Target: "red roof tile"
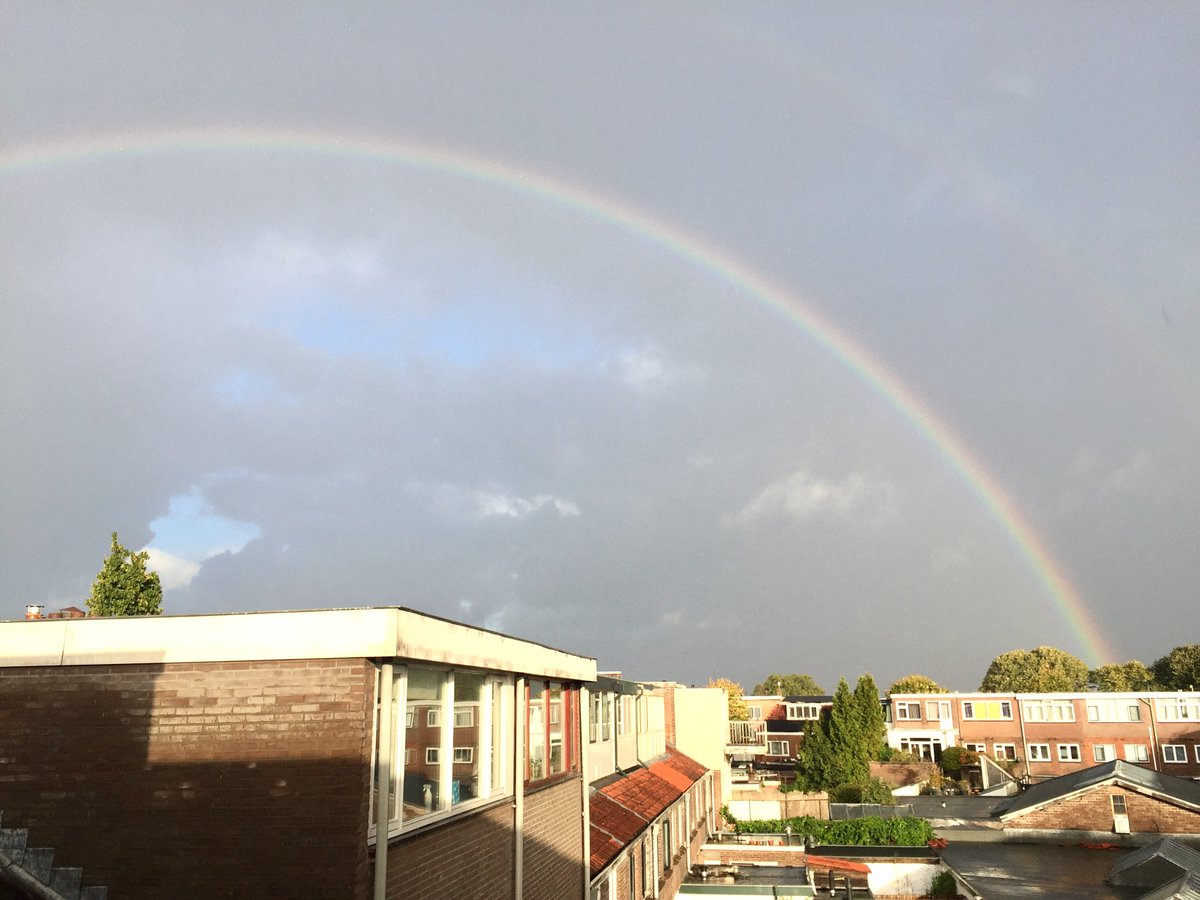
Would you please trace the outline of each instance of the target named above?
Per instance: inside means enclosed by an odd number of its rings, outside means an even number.
[[[601,829],[623,844],[632,841],[645,827],[650,820],[623,806],[599,791],[592,791],[589,802],[591,824]]]
[[[593,824],[590,829],[590,869],[593,877],[606,867],[621,851],[624,845]]]

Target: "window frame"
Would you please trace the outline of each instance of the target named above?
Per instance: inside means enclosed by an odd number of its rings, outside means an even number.
[[[1029,753],[1029,762],[1051,762],[1052,758],[1050,754],[1050,744],[1046,743],[1031,743],[1028,745]]]
[[[1116,744],[1092,744],[1094,762],[1101,763],[1117,760]]]
[[[1013,761],[1017,760],[1015,743],[993,743],[993,750],[994,758],[998,760]]]
[[[921,721],[921,705],[919,701],[899,701],[894,705],[896,712],[896,719],[899,721]],[[911,714],[915,708],[916,715]]]
[[[1125,743],[1123,746],[1123,756],[1126,762],[1143,763],[1150,762],[1149,748],[1145,744]],[[1136,752],[1131,753],[1131,750]]]
[[[1082,755],[1080,743],[1056,743],[1056,754],[1058,762],[1082,762]],[[1067,751],[1065,755],[1063,751]]]
[[[787,757],[790,753],[790,746],[788,740],[777,740],[767,739],[767,751],[765,755],[770,756],[778,756]],[[783,747],[783,752],[775,752],[779,747]]]
[[[786,719],[794,721],[814,721],[820,718],[820,705],[811,703],[786,703]]]
[[[1163,760],[1164,764],[1185,764],[1189,762],[1187,751],[1187,745],[1183,744],[1162,744]],[[1168,758],[1168,751],[1171,751],[1171,756],[1180,758]]]
[[[961,701],[962,718],[977,721],[1012,721],[1012,700],[986,700],[974,699]],[[983,707],[984,715],[976,715],[976,707]],[[998,715],[990,715],[992,705]]]
[[[579,767],[577,741],[574,726],[577,716],[575,711],[579,700],[579,691],[577,687],[566,681],[545,679],[531,679],[526,683],[525,698],[525,758],[523,762],[524,782],[527,786],[540,785],[568,777],[577,772]],[[546,713],[543,721],[544,753],[542,757],[543,772],[534,778],[532,768],[532,739],[530,731],[531,711],[538,702]],[[555,734],[561,734],[561,747],[563,766],[561,771],[551,772]],[[540,700],[534,699],[532,686],[535,682],[543,686]],[[560,691],[560,701],[556,704],[551,702],[551,693],[556,690]],[[560,732],[553,731],[555,724],[559,726]]]
[[[926,721],[945,721],[950,720],[951,716],[950,701],[942,700],[927,700],[925,703]],[[930,714],[930,707],[933,707],[934,713]]]

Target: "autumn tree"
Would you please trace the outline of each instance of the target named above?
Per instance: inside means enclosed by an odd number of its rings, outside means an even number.
[[[819,696],[825,693],[819,684],[809,674],[792,674],[784,675],[770,674],[761,682],[755,685],[753,693],[757,695],[767,695],[780,694],[784,696]]]
[[[94,616],[132,616],[161,614],[162,590],[158,574],[147,570],[148,552],[133,553],[119,543],[115,531],[112,535],[111,549],[93,583],[88,601],[89,613]]]
[[[749,709],[743,698],[744,693],[740,684],[729,679],[721,677],[720,678],[710,679],[708,683],[708,688],[720,688],[726,692],[728,703],[728,718],[732,721],[745,721],[749,719]]]
[[[1085,690],[1089,679],[1089,669],[1082,660],[1057,648],[1042,646],[1030,651],[1022,650],[1013,650],[996,657],[990,665],[981,684],[980,691],[1012,693],[1031,692],[1071,692]]]
[[[897,694],[947,693],[947,689],[944,688],[931,678],[918,674],[910,674],[896,680],[889,688],[887,692],[889,696]]]
[[[1151,669],[1157,682],[1166,690],[1195,690],[1200,684],[1200,643],[1178,646],[1152,664]]]
[[[1123,664],[1108,664],[1090,672],[1090,680],[1100,691],[1111,692],[1123,692],[1152,690],[1156,688],[1155,676],[1146,665],[1135,659]]]

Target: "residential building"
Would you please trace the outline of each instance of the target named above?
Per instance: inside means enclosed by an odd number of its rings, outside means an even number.
[[[1081,770],[1095,764],[1119,759],[1169,774],[1185,777],[1200,777],[1200,692],[1082,692],[1017,694],[975,693],[892,695],[889,706],[888,744],[926,759],[939,759],[943,749],[960,744],[1000,761],[1013,763],[1018,774],[1033,782]]]
[[[832,706],[833,698],[827,695],[811,696],[751,695],[744,697],[750,717],[746,721],[730,720],[726,755],[734,769],[735,777],[745,779],[752,768],[756,774],[766,774],[786,780],[793,778],[806,724],[819,719],[823,712]]]
[[[0,623],[0,808],[61,858],[83,868],[86,884],[107,885],[112,897],[472,897],[507,900],[583,898],[588,890],[586,745],[580,724],[586,684],[597,678],[593,659],[396,607],[228,615],[44,619]]]

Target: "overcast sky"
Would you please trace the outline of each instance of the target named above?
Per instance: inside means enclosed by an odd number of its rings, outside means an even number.
[[[1050,643],[1097,663],[1152,658],[1200,638],[1200,103],[1200,8],[1193,4],[250,4],[4,3],[0,19],[0,618],[19,618],[25,604],[82,605],[115,529],[129,548],[151,548],[170,613],[398,604],[577,651],[632,677],[698,682],[723,674],[751,685],[770,672],[809,672],[828,689],[869,670],[883,686],[912,670],[972,690],[995,654]],[[1072,622],[1034,557],[1040,550],[1075,590],[1096,639]],[[1030,530],[1023,547],[993,503],[1002,494]],[[908,395],[948,430],[931,439]],[[853,343],[864,356],[848,362],[832,335]],[[964,453],[983,467],[971,483]]]

